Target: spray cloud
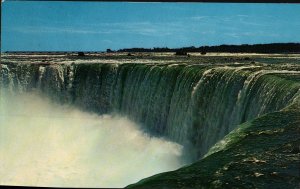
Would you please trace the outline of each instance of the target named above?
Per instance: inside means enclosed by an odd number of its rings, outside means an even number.
[[[151,137],[139,130],[137,125],[125,117],[106,115],[101,116],[94,114],[83,112],[73,107],[56,104],[35,94],[31,93],[19,95],[6,95],[1,89],[0,94],[0,185],[7,185],[37,186],[60,187],[123,187],[127,185],[138,181],[143,178],[162,172],[173,170],[182,166],[181,155],[182,151],[182,147],[176,143],[170,142],[160,138]]]

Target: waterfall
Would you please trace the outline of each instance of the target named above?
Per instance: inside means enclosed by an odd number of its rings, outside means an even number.
[[[110,113],[117,113],[122,114],[143,125],[145,129],[155,135],[163,136],[186,146],[194,158],[200,158],[217,142],[237,126],[244,122],[267,113],[279,110],[292,103],[295,98],[299,98],[300,83],[290,77],[299,78],[300,71],[289,69],[280,70],[271,66],[261,65],[249,65],[233,64],[225,66],[221,65],[151,64],[53,64],[46,65],[38,64],[3,64],[1,66],[0,84],[10,91],[25,92],[23,91],[37,90],[53,100],[63,103],[69,103],[86,110],[101,114]]]

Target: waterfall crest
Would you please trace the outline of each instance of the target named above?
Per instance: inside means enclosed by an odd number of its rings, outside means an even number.
[[[279,110],[289,105],[299,97],[300,81],[300,71],[289,69],[278,69],[271,66],[257,65],[246,65],[234,64],[225,66],[211,65],[163,64],[158,65],[154,64],[51,64],[47,65],[37,64],[18,64],[1,64],[0,85],[12,92],[22,92],[36,90],[61,103],[70,103],[83,109],[101,114],[110,113],[116,113],[123,114],[143,125],[145,129],[155,135],[164,136],[186,146],[195,158],[199,158],[208,152],[209,148],[240,124],[267,113]]]

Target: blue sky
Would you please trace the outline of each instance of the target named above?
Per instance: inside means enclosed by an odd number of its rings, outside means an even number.
[[[255,4],[193,3],[140,3],[118,2],[40,2],[4,1],[2,5],[1,30],[1,51],[16,51],[20,50],[39,51],[101,51],[110,48],[115,50],[120,48],[143,47],[147,48],[156,47],[172,47],[212,45],[229,44],[245,44],[283,42],[300,42],[300,4]]]

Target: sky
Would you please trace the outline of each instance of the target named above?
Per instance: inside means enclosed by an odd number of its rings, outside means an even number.
[[[7,1],[2,2],[1,19],[1,51],[104,51],[108,48],[115,50],[123,48],[142,47],[146,48],[159,47],[165,47],[174,48],[192,46],[198,47],[203,45],[240,44],[272,43],[279,42],[300,42],[300,4],[283,4],[213,3],[150,3],[114,2],[90,2],[26,1]]]

